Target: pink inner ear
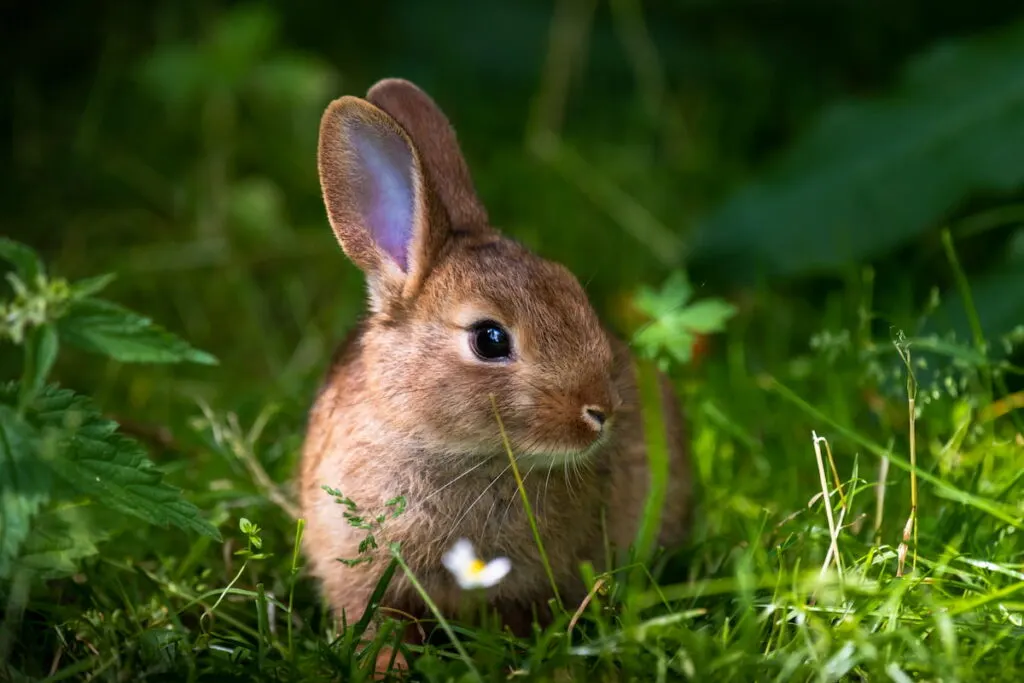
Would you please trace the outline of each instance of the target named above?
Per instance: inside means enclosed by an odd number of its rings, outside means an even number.
[[[364,226],[374,243],[381,249],[404,271],[408,272],[408,248],[413,234],[414,206],[413,159],[409,147],[398,134],[355,122],[350,129],[351,141],[359,161],[353,187]]]

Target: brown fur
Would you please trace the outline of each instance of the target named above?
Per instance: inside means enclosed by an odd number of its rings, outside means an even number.
[[[329,218],[344,251],[367,273],[371,312],[341,348],[311,411],[301,468],[301,505],[308,524],[304,549],[336,616],[357,620],[388,561],[387,543],[399,540],[403,557],[443,612],[457,614],[463,597],[440,557],[460,537],[470,538],[483,558],[509,556],[513,571],[487,594],[509,627],[528,629],[532,608],[542,609],[551,592],[505,453],[490,398],[493,394],[514,451],[562,597],[571,604],[583,597],[577,569],[582,560],[605,566],[604,538],[622,550],[634,540],[650,482],[636,382],[628,347],[604,330],[577,279],[564,267],[538,257],[492,228],[475,192],[452,128],[431,99],[410,83],[389,78],[370,89],[368,101],[346,96],[329,105],[320,128],[320,175]],[[350,134],[379,134],[395,159],[407,159],[415,190],[415,224],[406,271],[387,258],[364,228],[365,184]],[[690,521],[691,474],[680,410],[669,384],[662,378],[672,468],[659,541],[672,546],[684,540]],[[379,529],[373,561],[348,568],[336,558],[355,558],[365,533],[348,525],[324,485],[339,488],[368,517],[385,510],[386,500],[404,495],[408,509]],[[468,355],[466,325],[485,318],[501,322],[512,334],[515,354],[511,363],[484,363]],[[384,598],[384,606],[424,617],[424,605],[405,576],[397,572]],[[583,405],[598,405],[611,417],[601,440],[581,416]]]

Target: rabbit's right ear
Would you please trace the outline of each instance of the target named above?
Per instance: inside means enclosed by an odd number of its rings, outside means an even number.
[[[384,111],[400,124],[414,143],[432,189],[447,213],[453,227],[462,230],[480,230],[489,224],[487,212],[476,193],[471,175],[454,130],[444,113],[432,98],[412,82],[397,78],[387,78],[377,82],[367,93],[366,100]]]
[[[323,197],[331,225],[345,253],[367,276],[372,309],[379,312],[389,304],[410,295],[429,270],[434,253],[447,230],[443,215],[430,211],[428,192],[417,151],[406,133],[394,119],[377,107],[359,98],[345,96],[331,103],[321,119],[318,155],[319,174]]]

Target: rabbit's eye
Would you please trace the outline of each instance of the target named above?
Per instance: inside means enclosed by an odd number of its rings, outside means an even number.
[[[471,329],[471,343],[474,353],[483,360],[500,360],[509,358],[511,354],[511,338],[509,333],[498,323],[491,321],[482,321],[474,325]]]

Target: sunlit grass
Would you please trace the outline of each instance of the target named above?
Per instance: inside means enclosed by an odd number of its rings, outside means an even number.
[[[524,639],[455,621],[422,620],[427,645],[405,647],[418,680],[893,680],[1013,680],[1024,655],[1024,515],[1019,489],[1024,469],[1024,440],[1007,411],[994,418],[992,396],[981,372],[997,377],[1006,368],[963,352],[969,362],[942,366],[934,353],[928,357],[959,389],[911,402],[907,383],[922,361],[909,334],[888,347],[826,353],[824,349],[757,361],[764,372],[737,371],[736,343],[749,348],[764,325],[756,310],[719,340],[724,354],[686,372],[679,384],[689,418],[700,508],[691,545],[670,557],[658,579],[634,566],[599,575],[581,567],[590,591],[584,603],[555,610],[554,624]],[[36,591],[22,620],[4,619],[15,669],[12,680],[366,680],[381,649],[398,644],[398,623],[386,625],[361,644],[370,613],[340,632],[331,624],[314,587],[301,573],[300,532],[271,474],[295,455],[301,410],[273,414],[271,395],[245,418],[197,405],[175,433],[192,465],[170,469],[228,537],[223,547],[180,534],[147,530],[110,543],[75,577]],[[835,311],[824,325],[856,320],[857,304]],[[906,533],[908,519],[916,520],[918,534]],[[866,387],[875,394],[874,403],[863,400]],[[253,520],[239,533],[240,518]]]

